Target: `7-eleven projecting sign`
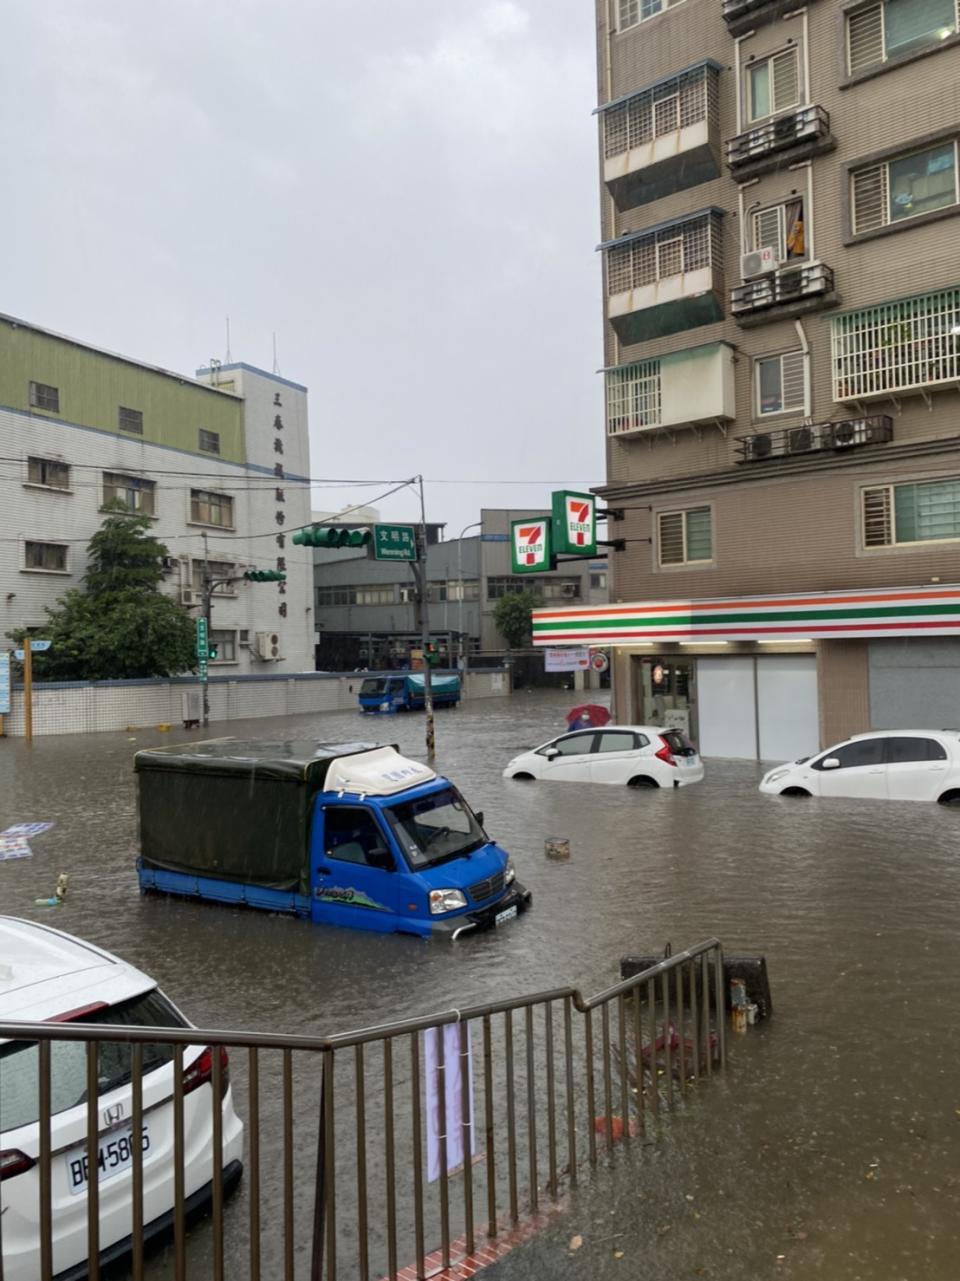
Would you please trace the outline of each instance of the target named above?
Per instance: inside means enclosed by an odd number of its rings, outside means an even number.
[[[554,554],[567,554],[595,556],[597,552],[595,499],[593,495],[563,491],[555,491],[552,497],[552,530]]]
[[[512,567],[514,573],[527,573],[551,569],[551,552],[550,521],[549,517],[543,516],[512,522]]]

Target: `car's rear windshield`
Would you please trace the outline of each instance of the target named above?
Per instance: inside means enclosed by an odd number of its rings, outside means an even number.
[[[674,756],[688,756],[696,754],[696,750],[690,741],[683,732],[677,729],[660,730],[660,735]]]
[[[4,1132],[37,1122],[39,1118],[39,1055],[36,1043],[11,1042],[0,1046],[0,1131]],[[65,1021],[75,1024],[91,1024],[181,1028],[189,1025],[159,990],[155,989],[124,1002],[90,1011]],[[86,1045],[79,1041],[53,1041],[51,1047],[51,1098],[53,1115],[65,1111],[86,1101]],[[98,1077],[98,1094],[102,1095],[127,1083],[131,1077],[132,1046],[126,1042],[101,1042],[99,1046]],[[173,1058],[173,1046],[146,1042],[143,1046],[143,1074],[157,1070]]]

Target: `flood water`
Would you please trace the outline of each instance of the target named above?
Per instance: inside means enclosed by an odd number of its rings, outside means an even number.
[[[822,1277],[831,1281],[953,1281],[960,1271],[960,946],[960,813],[927,804],[763,798],[754,764],[708,761],[704,783],[675,792],[504,782],[499,774],[508,757],[561,731],[572,696],[549,692],[475,704],[438,715],[438,765],[485,814],[488,832],[513,853],[520,878],[534,891],[534,909],[506,929],[453,944],[321,928],[269,915],[139,896],[135,874],[136,818],[132,752],[186,736],[153,732],[37,740],[31,752],[20,741],[0,740],[0,828],[22,821],[55,821],[54,830],[33,840],[33,858],[0,864],[0,911],[49,923],[107,948],[146,970],[200,1026],[322,1034],[573,982],[589,994],[617,979],[620,955],[680,949],[716,934],[728,953],[766,955],[776,1016],[730,1044],[729,1071],[663,1124],[656,1144],[634,1144],[582,1185],[563,1218],[488,1272],[493,1279],[647,1277],[670,1281],[692,1278]],[[214,726],[207,736],[393,741],[411,755],[422,755],[423,719],[341,713]],[[69,900],[55,911],[33,903],[52,892],[59,872],[70,874]],[[546,860],[544,840],[568,837],[573,855],[567,864]],[[167,1275],[163,1257],[150,1268],[152,1278]],[[204,1228],[190,1242],[203,1255]]]

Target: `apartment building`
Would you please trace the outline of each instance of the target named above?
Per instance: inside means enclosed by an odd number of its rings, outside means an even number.
[[[617,709],[620,719],[667,718],[692,729],[706,754],[785,759],[871,727],[960,725],[960,197],[960,41],[957,0],[597,0],[607,451],[606,502],[624,513],[615,533],[628,541],[612,561],[612,610],[578,627],[613,648]],[[539,619],[539,643],[557,643],[572,622],[570,612]]]
[[[6,552],[0,560],[0,633],[25,625],[42,632],[46,612],[68,588],[79,585],[86,569],[86,545],[103,520],[103,505],[113,500],[150,517],[155,534],[168,548],[162,588],[194,615],[201,613],[204,573],[228,579],[252,568],[286,571],[285,583],[224,583],[212,597],[212,637],[219,655],[210,668],[224,674],[313,670],[312,565],[309,550],[292,546],[288,532],[309,521],[307,388],[248,365],[215,365],[190,378],[112,353],[8,316],[0,316],[0,537]]]
[[[445,666],[454,667],[479,655],[500,655],[505,645],[493,619],[497,601],[508,592],[530,591],[544,606],[578,602],[600,605],[608,601],[606,557],[564,561],[556,569],[536,575],[515,575],[511,563],[511,521],[543,513],[508,509],[481,509],[481,519],[466,526],[458,537],[446,538],[444,524],[427,523],[427,627]],[[363,549],[314,549],[318,669],[399,668],[410,666],[411,654],[421,651],[421,635],[416,616],[414,577],[407,563],[371,560]],[[377,513],[354,513],[350,521],[376,523]]]

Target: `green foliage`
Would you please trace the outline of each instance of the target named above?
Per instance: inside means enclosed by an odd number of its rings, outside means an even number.
[[[178,604],[157,590],[162,577],[161,559],[168,550],[150,534],[148,518],[111,509],[88,546],[89,563],[83,588],[70,588],[53,608],[47,608],[48,620],[41,633],[53,642],[50,650],[34,656],[34,678],[47,681],[121,679],[176,675],[195,668],[195,623]],[[24,635],[22,630],[10,634],[20,645]]]
[[[535,602],[531,593],[526,590],[519,592],[511,592],[499,598],[493,611],[495,624],[511,650],[524,648],[530,644],[532,632],[531,612]]]

